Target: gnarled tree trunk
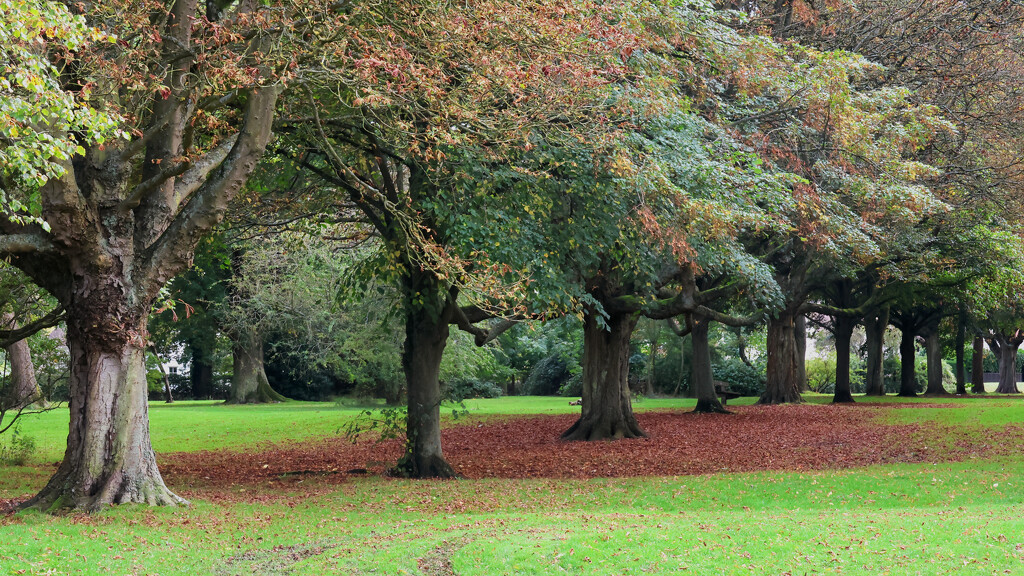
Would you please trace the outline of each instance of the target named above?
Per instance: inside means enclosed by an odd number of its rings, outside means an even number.
[[[576,423],[562,434],[562,440],[595,440],[646,437],[632,413],[628,376],[629,341],[638,319],[638,313],[611,313],[606,321],[607,329],[599,324],[597,313],[590,308],[585,316],[584,323],[583,379],[582,412]]]
[[[906,397],[917,397],[916,368],[916,357],[915,334],[911,331],[907,330],[903,330],[901,336],[900,350],[901,362],[901,371],[900,390],[897,396]]]
[[[834,334],[837,357],[836,364],[836,379],[833,403],[854,403],[850,387],[850,345],[853,331],[858,323],[856,319],[838,316],[834,320]]]
[[[789,311],[785,311],[776,318],[770,318],[768,325],[767,344],[766,389],[758,401],[759,404],[797,403],[803,402],[800,392],[805,385],[804,381],[806,373],[804,367],[804,359],[797,336],[797,314]]]
[[[233,344],[233,374],[229,397],[226,403],[235,404],[279,402],[287,400],[284,396],[273,390],[268,381],[265,370],[263,340],[252,330],[245,330],[235,340]]]
[[[1020,392],[1017,386],[1017,380],[1016,361],[1017,353],[1021,343],[1019,339],[1007,338],[1000,336],[995,339],[998,344],[992,348],[998,348],[999,360],[999,382],[995,392],[1003,394],[1015,394]]]
[[[67,307],[67,341],[70,354],[70,421],[67,447],[63,461],[44,489],[22,506],[51,510],[70,508],[96,510],[110,504],[133,502],[163,505],[185,503],[166,487],[158,470],[149,434],[144,338],[149,303],[127,308],[116,277],[87,277],[76,281],[72,304]]]
[[[976,335],[973,342],[972,365],[972,388],[971,392],[977,394],[983,394],[986,392],[984,380],[984,340],[981,335]]]
[[[693,354],[691,362],[691,387],[695,392],[697,402],[694,412],[707,413],[730,413],[722,404],[716,392],[711,363],[711,355],[708,337],[710,320],[694,312],[692,316],[691,340],[693,349]]]
[[[865,318],[866,346],[866,359],[865,392],[867,396],[885,396],[883,361],[884,357],[884,336],[888,323],[889,311],[888,307],[884,307],[876,312],[870,314]]]
[[[924,338],[925,344],[927,367],[927,387],[925,391],[925,396],[941,396],[950,394],[945,389],[943,385],[943,377],[941,347],[938,331],[934,329],[927,332]]]
[[[440,315],[431,313],[421,307],[408,307],[406,318],[406,338],[403,354],[403,367],[407,384],[408,405],[406,453],[399,462],[394,472],[400,475],[417,478],[439,477],[444,478],[457,477],[456,473],[443,456],[440,429],[440,413],[441,395],[439,379],[440,366],[449,335],[450,305]]]

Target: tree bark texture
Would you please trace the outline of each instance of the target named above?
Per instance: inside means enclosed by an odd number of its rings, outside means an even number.
[[[144,334],[146,313],[137,311],[130,325],[122,327],[128,338],[96,339],[92,319],[82,322],[84,315],[71,308],[69,312],[67,337],[70,354],[70,421],[67,448],[61,465],[42,491],[22,506],[49,510],[72,509],[95,510],[111,504],[135,502],[157,505],[170,505],[186,503],[166,487],[158,470],[149,436],[145,354],[139,335]],[[79,292],[84,296],[89,290]]]
[[[800,392],[806,384],[801,380],[805,378],[804,362],[797,336],[797,314],[787,311],[780,314],[778,318],[771,318],[768,323],[767,344],[766,389],[758,401],[759,404],[799,403],[803,401]]]
[[[851,392],[850,373],[850,362],[851,356],[850,347],[853,331],[858,323],[856,319],[838,316],[834,320],[834,334],[836,350],[836,379],[833,403],[854,403]]]
[[[280,402],[287,400],[284,396],[273,390],[268,381],[265,370],[265,361],[263,341],[254,330],[244,330],[233,344],[233,373],[229,397],[226,403],[233,404],[242,404]]]
[[[884,335],[888,325],[889,309],[885,307],[870,314],[865,318],[866,346],[866,359],[865,392],[868,396],[885,396],[884,377]]]
[[[999,382],[995,392],[1003,394],[1015,394],[1020,393],[1017,384],[1016,358],[1021,342],[1019,338],[1007,338],[1001,335],[994,338],[997,343],[999,357]]]
[[[983,394],[986,392],[984,380],[984,339],[979,335],[975,335],[973,342],[972,367],[972,388],[971,392],[977,394]]]
[[[924,337],[925,345],[927,368],[927,387],[925,391],[925,396],[941,396],[950,394],[945,389],[943,385],[942,353],[938,330],[929,330]]]
[[[13,343],[5,348],[10,367],[11,377],[9,399],[4,402],[5,406],[18,409],[34,403],[40,403],[44,401],[36,379],[35,370],[27,340],[23,339]],[[8,329],[16,329],[13,314],[7,313],[3,318],[5,325]]]
[[[646,437],[636,420],[632,410],[628,381],[629,361],[629,341],[638,319],[637,313],[611,313],[606,320],[606,327],[599,324],[597,313],[592,309],[587,311],[584,320],[584,332],[582,413],[576,423],[562,434],[562,439],[569,441],[583,440],[587,441],[611,439]]]
[[[406,338],[403,354],[403,365],[408,391],[407,436],[406,452],[395,470],[396,474],[416,478],[452,478],[457,476],[454,470],[443,457],[440,428],[440,413],[441,395],[439,379],[441,361],[447,343],[451,313],[449,304],[439,316],[421,307],[407,309],[406,322]]]
[[[917,397],[916,368],[915,370],[916,355],[915,334],[908,330],[903,330],[901,336],[900,348],[901,364],[901,369],[900,390],[897,396],[906,397]]]
[[[695,393],[697,403],[694,412],[705,413],[730,413],[722,404],[716,392],[711,363],[711,354],[708,336],[710,322],[707,318],[695,313],[692,316],[691,340],[693,349],[693,354],[691,362],[691,386]]]

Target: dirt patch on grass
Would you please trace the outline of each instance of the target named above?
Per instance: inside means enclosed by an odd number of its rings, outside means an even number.
[[[654,412],[637,415],[649,439],[561,443],[558,435],[575,421],[575,415],[524,417],[453,427],[442,432],[445,455],[458,473],[468,478],[572,478],[662,476],[769,470],[804,470],[846,468],[886,463],[960,460],[978,452],[972,445],[928,441],[950,433],[934,426],[880,424],[876,417],[892,406],[791,405],[736,407],[734,415],[702,415],[679,411]],[[384,472],[403,452],[400,441],[376,443],[365,441],[354,444],[339,438],[286,446],[270,446],[245,452],[210,452],[165,454],[160,457],[160,468],[171,485],[184,493],[207,499],[212,491],[221,492],[220,498],[253,500],[326,490],[348,478]]]

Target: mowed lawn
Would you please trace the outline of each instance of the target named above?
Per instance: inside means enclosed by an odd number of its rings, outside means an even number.
[[[99,514],[52,517],[32,512],[0,517],[0,574],[605,574],[1024,574],[1024,446],[1019,445],[1024,421],[1024,398],[897,400],[889,397],[878,418],[888,422],[925,424],[922,428],[937,445],[975,444],[1002,447],[959,462],[881,465],[858,469],[640,478],[420,481],[357,476],[335,485],[305,478],[256,495],[234,486],[194,494],[189,508],[117,507]],[[341,427],[359,414],[360,408],[329,403],[289,403],[267,406],[232,406],[183,402],[151,405],[153,444],[159,453],[207,450],[247,450],[337,436]],[[21,429],[38,443],[28,466],[0,468],[0,499],[18,498],[40,488],[62,453],[67,414],[57,411],[27,419]],[[561,398],[511,398],[467,401],[468,415],[456,421],[480,426],[514,415],[568,413],[579,410]],[[637,410],[685,409],[693,401],[647,399],[637,403]]]

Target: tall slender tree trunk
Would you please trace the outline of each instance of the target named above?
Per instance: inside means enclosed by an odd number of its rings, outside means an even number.
[[[77,284],[71,307],[67,306],[67,340],[70,356],[70,418],[68,442],[63,461],[44,489],[22,506],[53,510],[71,508],[96,510],[110,504],[133,502],[168,505],[185,503],[166,487],[158,470],[149,434],[144,338],[149,303],[130,309],[122,309],[121,286],[116,283],[117,278],[83,278]],[[117,293],[113,299],[103,301],[112,292]],[[108,286],[95,286],[105,280],[110,281]]]
[[[796,343],[797,361],[795,365],[800,393],[810,392],[809,384],[806,373],[806,365],[807,329],[806,327],[807,323],[805,314],[799,314],[795,317],[794,324],[795,328],[794,333]]]
[[[449,334],[449,322],[450,312],[447,305],[441,314],[431,314],[421,307],[408,309],[406,314],[406,338],[403,354],[403,365],[408,391],[407,436],[406,452],[394,471],[400,475],[416,478],[427,478],[431,477],[450,478],[457,476],[454,470],[444,458],[442,450],[440,426],[440,413],[441,395],[439,379],[440,367]]]
[[[730,413],[722,404],[716,392],[711,363],[711,354],[708,336],[710,321],[705,317],[695,313],[692,316],[692,329],[690,334],[693,348],[693,356],[691,362],[691,387],[695,392],[697,403],[694,412],[707,413]]]
[[[265,358],[263,341],[254,330],[244,329],[233,342],[233,372],[230,392],[226,403],[232,404],[265,403],[286,401],[285,397],[272,389],[265,372]]]
[[[879,310],[868,315],[865,319],[866,345],[866,359],[865,392],[868,396],[885,396],[884,377],[884,335],[888,325],[889,315],[889,307],[884,307]]]
[[[998,338],[999,350],[999,383],[995,393],[1008,394],[1012,394],[1021,393],[1016,384],[1017,379],[1016,362],[1017,353],[1021,343],[1012,339]]]
[[[649,366],[648,370],[645,395],[649,397],[653,396],[655,392],[656,361],[657,357],[658,341],[659,330],[660,326],[652,322],[652,326],[653,334],[650,343]]]
[[[955,349],[955,371],[956,395],[963,395],[967,394],[966,385],[965,349],[966,339],[967,313],[965,308],[961,307],[958,317],[957,328],[954,345]]]
[[[766,389],[758,401],[759,404],[798,403],[803,401],[800,392],[805,385],[804,381],[805,377],[804,360],[797,337],[797,314],[787,311],[780,314],[778,318],[771,318],[768,323],[767,344]]]
[[[600,325],[596,311],[590,308],[585,316],[584,323],[583,379],[582,412],[576,423],[562,434],[561,439],[571,441],[646,437],[636,420],[632,410],[628,380],[629,341],[638,319],[637,313],[611,313],[606,322],[607,328]]]
[[[972,365],[972,388],[971,392],[977,394],[983,394],[986,392],[984,380],[984,340],[981,335],[975,335],[973,342]]]
[[[23,339],[13,343],[5,348],[6,353],[9,360],[11,373],[11,386],[10,399],[7,404],[16,408],[22,408],[30,404],[45,402],[37,382],[34,365],[32,360],[31,353],[27,340]],[[16,329],[13,314],[8,313],[3,316],[4,325],[9,329]]]
[[[854,403],[851,392],[850,373],[850,362],[851,356],[850,347],[853,331],[858,323],[856,319],[837,316],[834,320],[834,332],[836,351],[836,379],[833,403]]]
[[[206,344],[199,342],[189,342],[187,345],[191,353],[189,372],[192,394],[193,399],[208,399],[214,396],[213,371],[213,361]]]
[[[925,393],[926,396],[942,396],[950,394],[945,389],[943,385],[943,376],[941,346],[937,329],[930,329],[925,336],[925,344],[927,368],[927,387]]]
[[[900,346],[901,366],[900,390],[897,396],[906,397],[917,397],[916,369],[915,371],[916,356],[915,335],[911,330],[902,330]]]

